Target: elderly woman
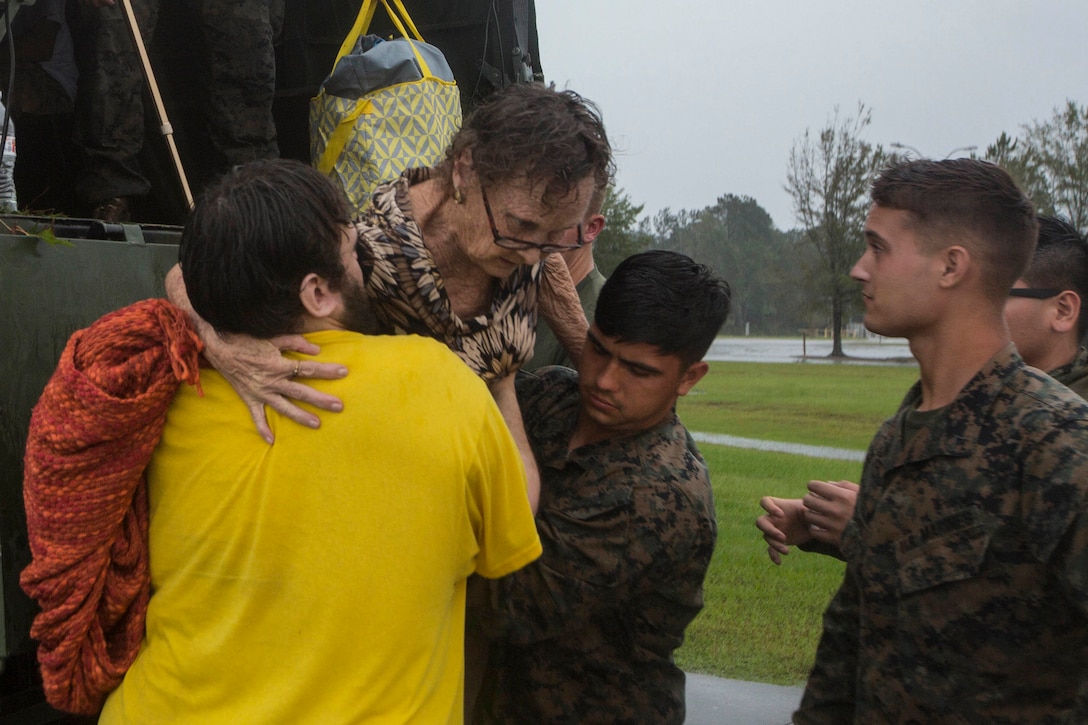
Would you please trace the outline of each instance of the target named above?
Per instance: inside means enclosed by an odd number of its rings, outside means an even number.
[[[501,380],[531,357],[538,306],[565,346],[575,354],[584,339],[585,320],[564,263],[557,258],[543,259],[550,253],[582,245],[580,224],[595,189],[609,184],[613,171],[611,151],[599,113],[593,105],[572,91],[559,91],[536,84],[518,84],[502,91],[468,118],[438,167],[412,170],[374,192],[372,203],[359,221],[359,258],[381,332],[421,334],[442,340],[485,380]],[[272,439],[263,412],[264,403],[299,422],[317,427],[318,417],[291,404],[289,397],[329,410],[338,410],[339,401],[292,380],[298,377],[336,377],[347,373],[340,367],[280,358],[279,349],[315,352],[303,339],[294,337],[265,341],[232,339],[228,341],[203,333],[209,358],[232,382],[246,400],[263,436]],[[181,302],[180,275],[175,269],[167,283],[173,300]]]

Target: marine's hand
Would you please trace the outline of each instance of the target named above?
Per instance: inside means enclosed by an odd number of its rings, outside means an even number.
[[[259,433],[267,442],[272,443],[274,439],[263,406],[268,405],[294,422],[314,428],[320,427],[320,420],[317,416],[295,405],[292,401],[304,402],[322,410],[338,412],[343,409],[342,401],[337,397],[315,390],[297,379],[335,379],[347,376],[347,368],[338,364],[288,358],[281,355],[281,351],[292,351],[306,355],[316,355],[320,349],[299,335],[289,335],[265,340],[239,335],[223,338],[213,334],[202,337],[205,343],[205,355],[215,368],[224,375],[246,404]]]
[[[824,481],[814,480],[809,482],[809,493],[803,497],[804,517],[813,538],[821,542],[839,547],[843,530],[853,514],[859,489],[858,485],[849,481]]]
[[[790,546],[808,542],[812,538],[805,520],[801,499],[788,499],[765,496],[760,501],[760,506],[767,512],[756,520],[756,525],[763,534],[764,539],[768,546],[768,556],[776,565],[781,563],[781,555],[788,555]]]

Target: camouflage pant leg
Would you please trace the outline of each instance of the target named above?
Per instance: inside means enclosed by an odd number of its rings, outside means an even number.
[[[89,66],[82,69],[78,106],[77,135],[86,155],[84,172],[78,183],[79,196],[92,204],[116,196],[140,196],[150,192],[150,184],[141,174],[137,160],[144,138],[143,91],[145,82],[141,62],[135,47],[122,6],[118,5],[85,10],[93,46]],[[130,0],[146,45],[150,43],[158,13],[159,0]]]
[[[272,106],[275,90],[275,56],[273,44],[282,26],[284,0],[205,0],[202,4],[202,24],[210,74],[206,114],[212,141],[231,166],[262,158],[273,158],[279,155]]]

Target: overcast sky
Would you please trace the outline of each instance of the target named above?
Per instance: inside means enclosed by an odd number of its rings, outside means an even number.
[[[733,3],[727,0],[536,0],[541,60],[546,79],[582,94],[600,105],[617,157],[619,186],[650,215],[662,208],[701,209],[727,193],[756,198],[782,230],[797,226],[784,185],[789,148],[806,129],[820,130],[838,106],[843,115],[854,115],[859,101],[871,107],[873,122],[865,136],[871,143],[906,143],[937,159],[959,147],[977,145],[980,152],[1004,130],[1014,135],[1023,123],[1045,119],[1068,98],[1088,104],[1088,0],[752,0]]]

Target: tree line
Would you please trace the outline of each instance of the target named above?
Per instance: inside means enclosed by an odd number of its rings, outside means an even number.
[[[776,229],[768,213],[751,197],[726,194],[705,209],[673,211],[667,208],[650,218],[642,216],[644,206],[634,203],[623,189],[609,189],[602,210],[608,224],[595,243],[595,259],[606,277],[625,256],[652,248],[680,251],[707,265],[730,282],[734,295],[733,311],[724,334],[789,335],[812,329],[830,329],[833,334],[833,355],[841,355],[841,330],[860,309],[860,292],[848,272],[865,247],[862,234],[871,180],[886,164],[911,156],[864,139],[873,111],[860,103],[854,114],[845,116],[836,108],[822,129],[806,129],[794,142],[787,161],[785,188],[792,198],[796,227],[787,231]],[[1084,233],[1088,231],[1088,108],[1069,100],[1048,118],[1024,124],[1014,136],[1003,131],[980,157],[1004,166],[1029,195],[1040,213],[1063,216]]]

